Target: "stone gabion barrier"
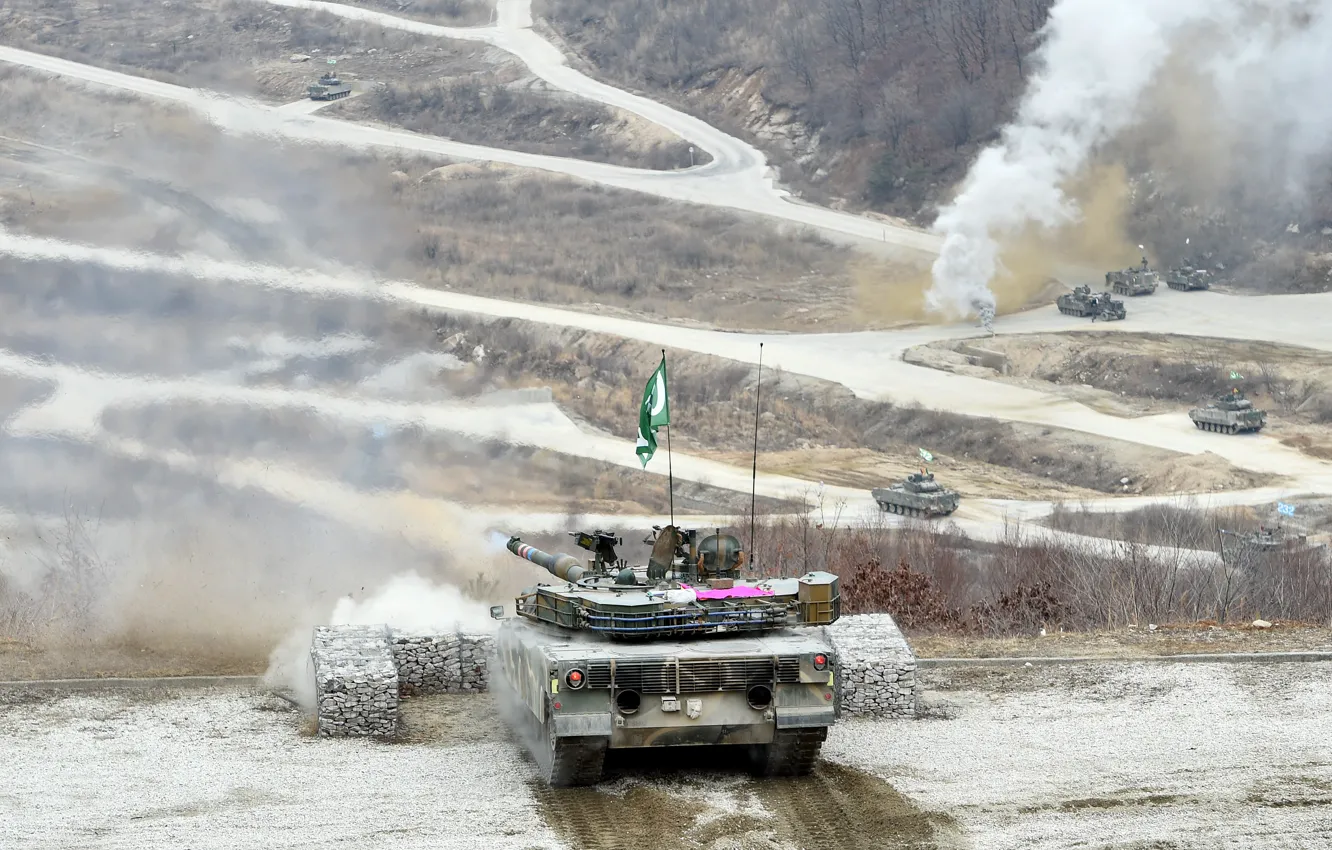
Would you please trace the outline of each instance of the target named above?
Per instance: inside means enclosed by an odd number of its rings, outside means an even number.
[[[316,627],[312,641],[311,654],[315,684],[318,733],[324,736],[390,736],[396,731],[399,701],[399,676],[390,647],[388,629],[383,626]]]
[[[494,651],[494,640],[491,636],[458,634],[446,635],[391,632],[390,640],[393,659],[397,667],[401,696],[447,693],[463,693],[486,691],[489,681],[489,659]]]
[[[905,638],[891,616],[886,614],[844,616],[826,630],[834,645],[839,661],[836,683],[841,709],[846,714],[879,718],[914,718],[916,713],[916,659]]]
[[[488,690],[490,665],[495,646],[493,636],[466,634],[426,634],[392,630],[385,626],[336,626],[316,628],[311,654],[315,667],[319,733],[326,736],[391,735],[396,729],[400,696],[482,692]],[[841,711],[847,715],[881,718],[914,718],[916,709],[916,658],[890,614],[844,616],[826,630],[839,659],[835,682]]]

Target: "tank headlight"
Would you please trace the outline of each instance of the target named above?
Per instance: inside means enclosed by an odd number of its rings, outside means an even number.
[[[572,689],[578,689],[584,686],[586,679],[584,672],[579,669],[572,669],[566,675],[566,683]]]
[[[813,666],[816,671],[822,671],[827,668],[828,660],[827,656],[821,652],[813,656]]]

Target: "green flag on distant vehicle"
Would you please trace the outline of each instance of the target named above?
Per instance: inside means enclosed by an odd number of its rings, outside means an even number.
[[[928,451],[923,448],[918,449],[921,458],[925,463],[930,463],[934,461],[934,456]]]

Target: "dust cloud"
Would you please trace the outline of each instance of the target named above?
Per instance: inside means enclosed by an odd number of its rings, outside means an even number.
[[[117,406],[103,398],[70,399],[69,387],[111,387],[178,375],[223,388],[236,384],[425,399],[440,395],[439,372],[452,364],[420,354],[434,339],[434,330],[391,306],[356,297],[296,295],[202,282],[187,274],[113,268],[56,257],[26,260],[0,256],[0,320],[7,354],[69,370],[70,386],[29,388],[21,375],[18,400],[0,411],[7,426],[18,418],[39,426],[0,435],[0,510],[7,525],[0,571],[0,634],[36,646],[104,645],[130,652],[169,652],[205,673],[223,660],[282,679],[281,645],[297,636],[306,649],[314,624],[374,620],[400,626],[489,627],[486,605],[512,590],[530,572],[506,553],[493,553],[465,510],[403,491],[405,453],[383,448],[406,437],[339,420],[340,451],[320,457],[300,412],[283,405],[223,416],[225,398]],[[33,76],[6,72],[0,97],[8,132],[25,143],[0,176],[0,189],[23,188],[21,205],[0,203],[0,225],[24,233],[165,253],[339,271],[344,265],[388,269],[414,246],[414,229],[393,203],[391,162],[380,161],[384,182],[364,185],[336,171],[346,157],[220,132],[178,112],[110,96],[104,104]],[[479,462],[434,451],[422,461],[448,470]],[[236,469],[250,470],[270,484],[238,480]]]
[[[1003,129],[1001,140],[978,155],[954,200],[943,208],[933,228],[945,239],[925,300],[928,310],[948,318],[991,315],[1011,302],[1002,278],[1033,280],[1019,258],[1031,256],[1032,245],[1081,222],[1091,228],[1096,211],[1079,203],[1078,188],[1108,161],[1154,167],[1148,152],[1128,144],[1134,130],[1163,123],[1163,108],[1184,91],[1207,116],[1207,135],[1176,119],[1170,145],[1172,160],[1196,159],[1230,166],[1232,173],[1208,172],[1224,186],[1265,187],[1268,200],[1305,194],[1310,171],[1326,160],[1332,135],[1332,112],[1322,91],[1332,71],[1332,6],[1302,0],[1060,0],[1053,6],[1036,59],[1039,70],[1031,79],[1014,121]]]
[[[1127,265],[1137,258],[1137,248],[1124,230],[1130,201],[1130,186],[1127,172],[1122,165],[1106,162],[1089,167],[1083,175],[1069,184],[1068,197],[1079,206],[1080,216],[1053,229],[1029,224],[998,243],[998,261],[989,288],[996,313],[1011,313],[1049,302],[1061,279],[1071,275],[1085,275],[1088,269],[1103,269]],[[901,270],[896,277],[886,277],[878,270],[853,269],[861,309],[885,325],[900,322],[944,322],[956,317],[934,309],[926,296],[932,281],[930,270]]]

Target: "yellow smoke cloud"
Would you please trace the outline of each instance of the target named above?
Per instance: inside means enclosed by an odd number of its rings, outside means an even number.
[[[999,314],[1010,313],[1052,301],[1060,287],[1098,281],[1105,271],[1136,263],[1140,253],[1124,231],[1129,204],[1129,184],[1126,170],[1119,164],[1097,164],[1064,189],[1080,211],[1078,220],[1061,228],[1047,229],[1034,226],[1000,243],[1001,273],[989,284],[996,297]],[[926,312],[924,295],[933,282],[928,268],[898,268],[885,272],[880,264],[860,263],[852,268],[860,311],[871,323],[884,325],[907,322],[942,322],[944,317]],[[1063,279],[1072,273],[1077,280]]]

